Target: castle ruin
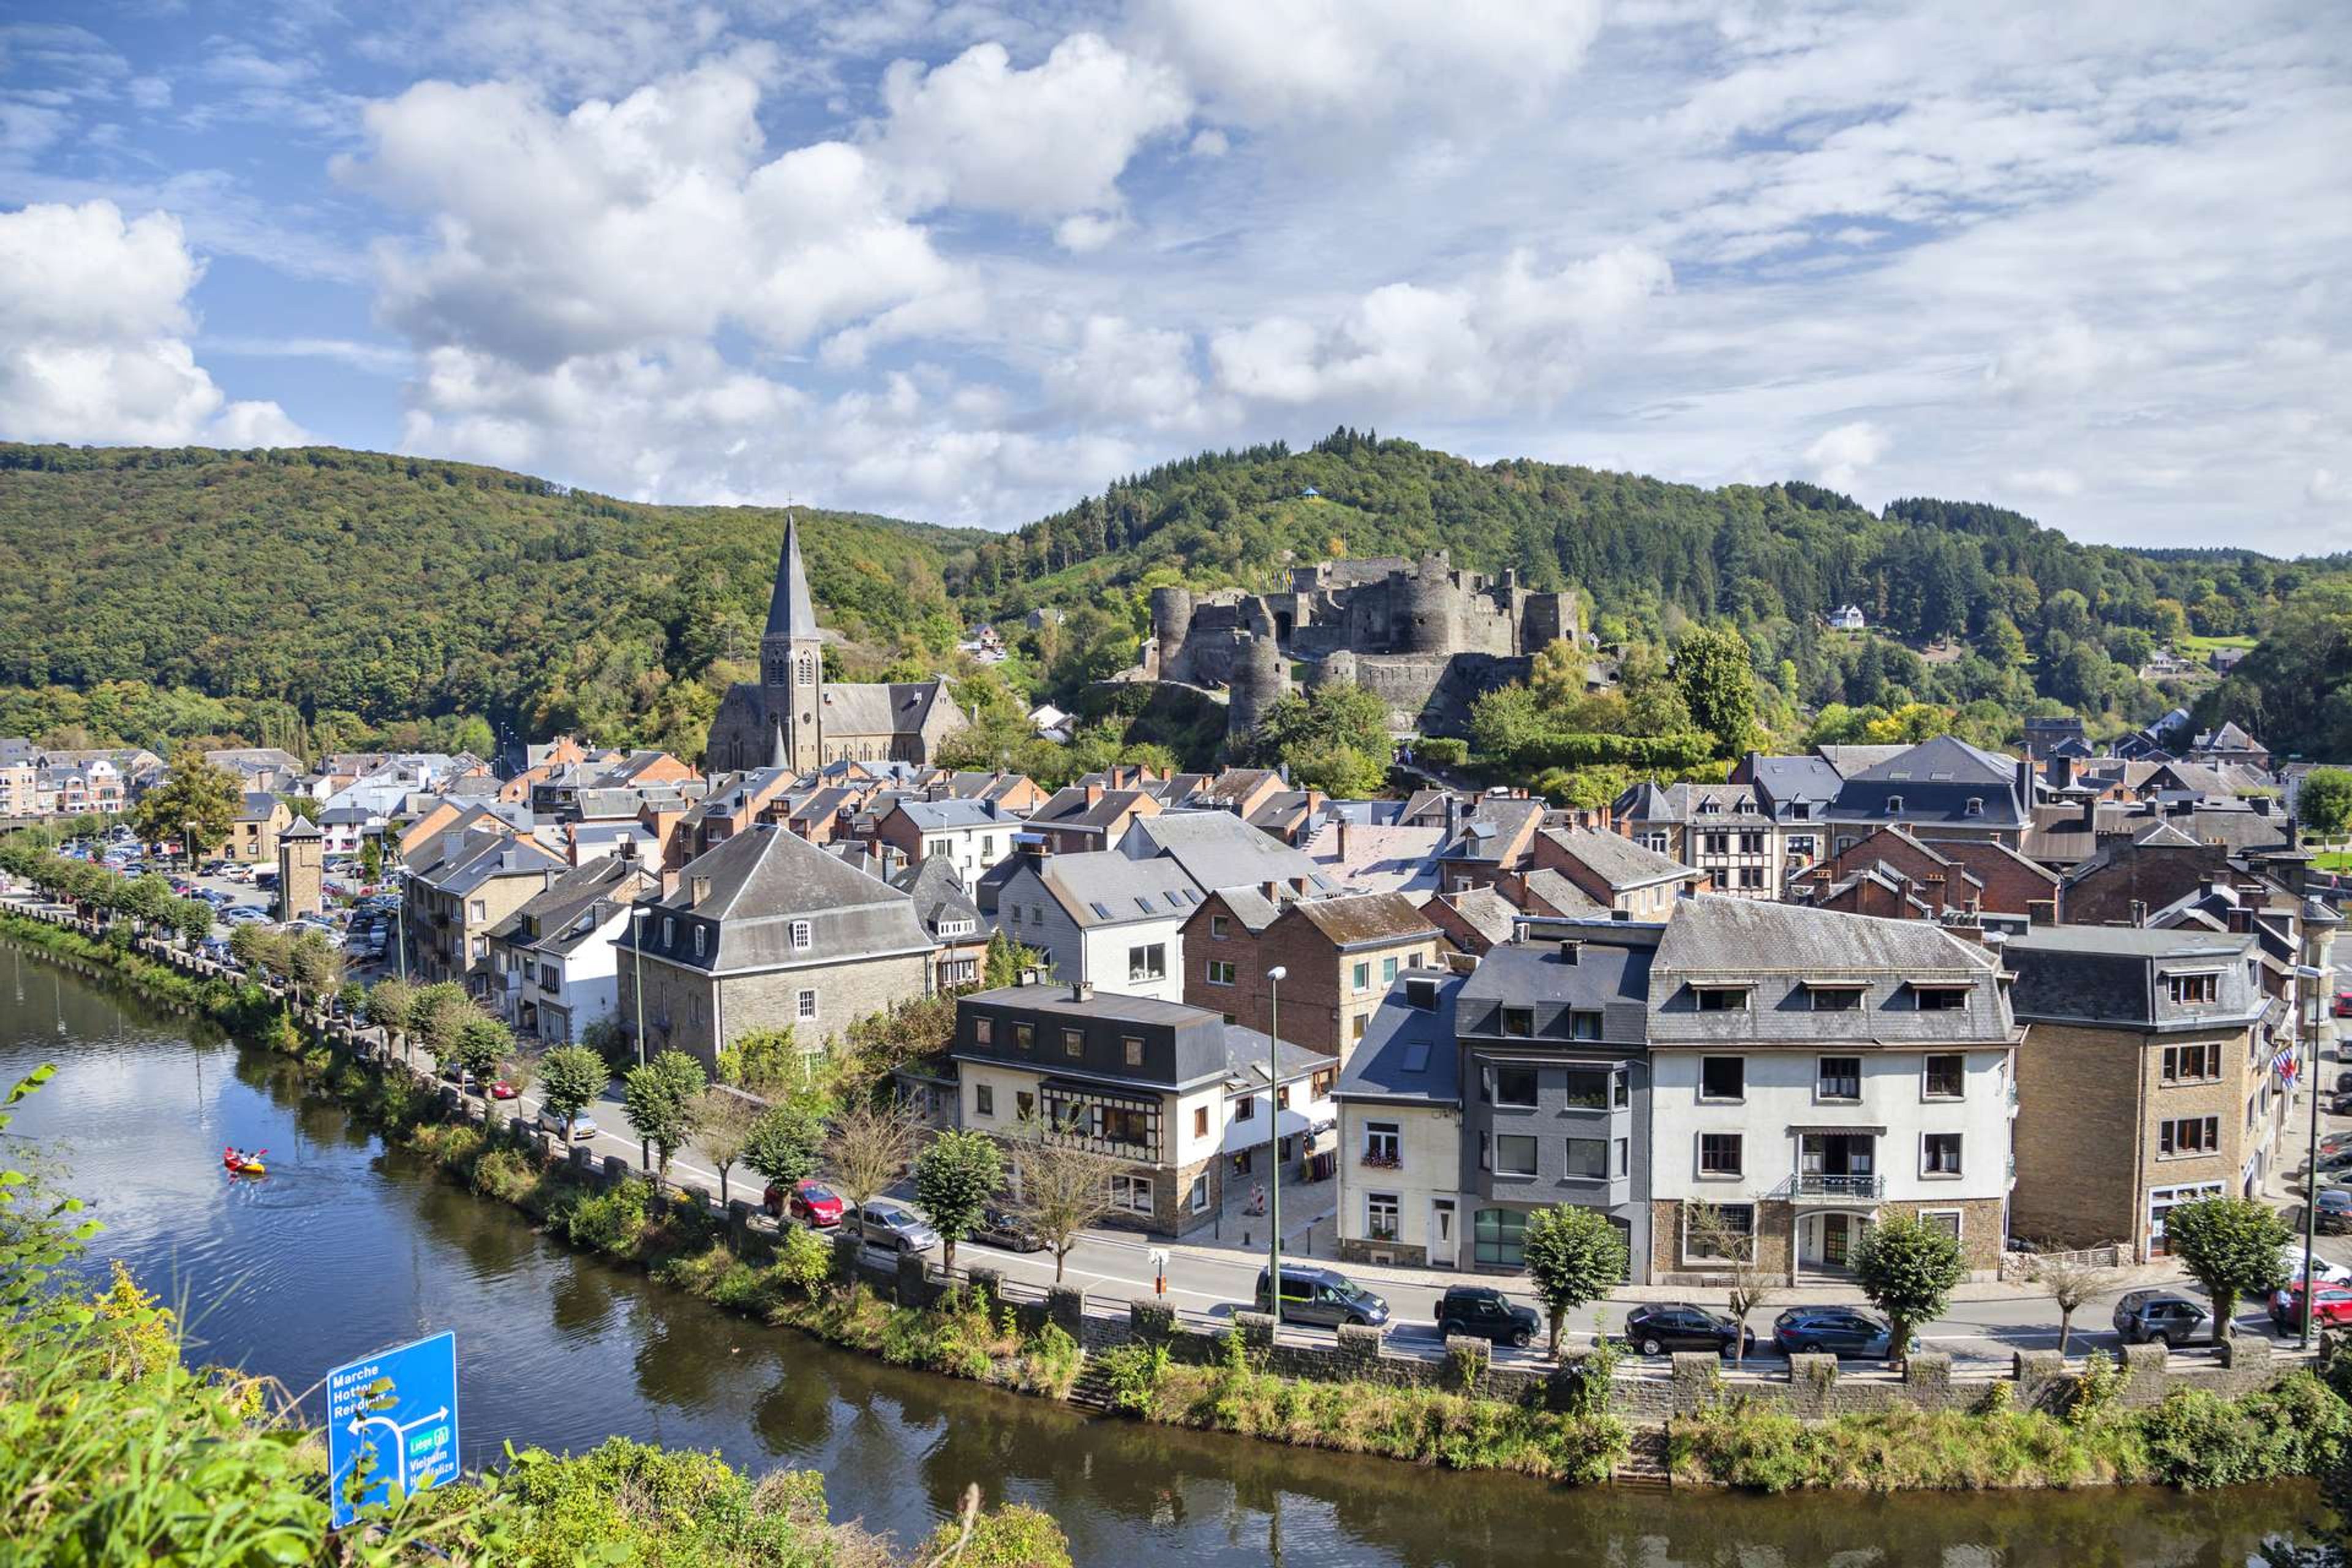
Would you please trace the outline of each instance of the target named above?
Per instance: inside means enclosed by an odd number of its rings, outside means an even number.
[[[1255,595],[1230,589],[1198,595],[1184,588],[1156,588],[1150,596],[1153,636],[1144,649],[1144,678],[1229,690],[1228,734],[1238,736],[1255,726],[1267,706],[1290,689],[1294,666],[1307,686],[1352,682],[1379,695],[1390,709],[1390,727],[1394,733],[1458,734],[1466,732],[1470,705],[1480,695],[1528,674],[1533,653],[1557,638],[1577,639],[1575,598],[1567,593],[1527,591],[1507,569],[1497,578],[1455,569],[1442,551],[1415,562],[1398,557],[1335,561],[1292,568],[1288,592]]]

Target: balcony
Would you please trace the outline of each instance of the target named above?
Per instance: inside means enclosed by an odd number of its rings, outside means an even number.
[[[1874,1173],[1803,1173],[1791,1177],[1784,1194],[1798,1201],[1831,1202],[1875,1201],[1883,1194],[1884,1177]]]

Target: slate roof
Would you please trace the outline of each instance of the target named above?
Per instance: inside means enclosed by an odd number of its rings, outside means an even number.
[[[1482,797],[1463,821],[1460,833],[1442,850],[1443,858],[1481,864],[1498,863],[1527,837],[1531,824],[1539,820],[1549,808],[1543,800]]]
[[[1169,860],[1133,861],[1113,850],[1049,856],[1037,868],[1038,879],[1076,925],[1088,929],[1121,925],[1150,920],[1184,920],[1199,906],[1199,893],[1179,866]]]
[[[1333,1092],[1334,1100],[1370,1100],[1459,1104],[1459,1058],[1454,1034],[1456,1000],[1463,980],[1444,971],[1413,970],[1400,976],[1401,984],[1387,992],[1353,1048]],[[1416,1007],[1408,998],[1409,982],[1426,981],[1434,990],[1434,1007]]]
[[[1339,949],[1386,944],[1441,934],[1411,901],[1399,893],[1375,892],[1333,898],[1300,900],[1290,907]]]
[[[1012,824],[1015,819],[1000,813],[993,802],[981,799],[953,798],[935,801],[902,799],[896,802],[895,812],[906,816],[920,832],[947,831]]]
[[[981,912],[950,862],[944,858],[933,857],[905,868],[889,879],[890,885],[908,895],[913,902],[917,918],[928,932],[938,939],[943,924],[967,922],[960,934],[946,940],[984,940]]]
[[[823,965],[931,948],[931,940],[917,920],[908,895],[844,864],[824,850],[772,823],[759,823],[714,847],[682,868],[675,890],[656,904],[656,919],[648,921],[646,953],[717,973],[782,965]],[[794,921],[807,921],[812,940],[805,949],[792,946],[789,929]],[[698,925],[708,932],[704,956],[693,956],[690,932]],[[675,939],[666,945],[656,929],[665,917],[675,921]],[[698,903],[694,895],[698,879],[709,879],[708,894]]]
[[[1346,824],[1346,855],[1339,853],[1339,823],[1327,820],[1305,848],[1329,877],[1349,889],[1409,892],[1434,889],[1438,883],[1437,858],[1444,837],[1444,828],[1371,824],[1350,818]]]
[[[1571,827],[1544,830],[1543,836],[1603,880],[1615,894],[1698,876],[1699,872],[1663,853],[1651,849],[1622,835],[1591,828]]]
[[[2168,1020],[2211,1026],[2259,1014],[2263,1001],[2244,983],[2243,964],[2254,942],[2252,936],[2189,929],[2059,926],[2037,927],[2011,940],[2002,951],[2015,976],[2010,990],[2013,1010],[2021,1019],[2088,1022],[2153,1026],[2157,1024],[2154,966],[2170,962],[2222,968],[2222,995],[2247,1005],[2236,1014],[2205,1011]]]
[[[1483,886],[1438,896],[1438,901],[1444,903],[1490,943],[1499,944],[1509,942],[1516,928],[1515,921],[1520,911],[1493,888]]]
[[[945,680],[936,679],[925,681],[887,683],[826,683],[823,689],[822,728],[830,735],[907,734],[919,731],[944,694]]]
[[[2025,808],[2016,795],[2016,764],[1948,736],[1939,736],[1849,775],[1827,815],[1837,821],[1895,821],[2021,830],[2029,826]]]
[[[1118,1080],[1160,1089],[1186,1088],[1219,1080],[1263,1084],[1270,1048],[1284,1081],[1295,1081],[1331,1067],[1332,1058],[1315,1048],[1287,1039],[1274,1047],[1265,1034],[1241,1026],[1223,1024],[1218,1015],[1182,1004],[1097,989],[1079,1000],[1066,984],[1014,985],[974,993],[961,999],[960,1009],[975,1006],[994,1015],[1013,1014],[1160,1026],[1171,1030],[1173,1053],[1148,1052],[1147,1064],[1165,1063],[1171,1070],[1154,1074],[1150,1068],[1119,1074]],[[1067,1076],[1103,1081],[1104,1074],[1059,1068],[1042,1051],[1035,1061],[1015,1060],[999,1049],[961,1047],[950,1053],[959,1059],[1019,1066],[1040,1071],[1046,1078]]]
[[[460,898],[491,881],[512,876],[543,877],[566,870],[565,862],[534,842],[496,829],[472,828],[455,834],[446,832],[434,836],[420,848],[427,863],[420,865],[418,857],[410,857],[409,874],[436,891]]]
[[[775,582],[765,627],[766,637],[812,638],[821,635],[801,554],[796,513],[787,512],[787,525],[781,548]]]
[[[281,805],[275,795],[266,792],[242,791],[238,821],[267,821]]]
[[[1912,748],[1906,744],[1855,743],[1852,744],[1824,744],[1816,748],[1816,753],[1836,772],[1843,780],[1899,755]]]
[[[1310,892],[1333,893],[1341,890],[1307,855],[1268,836],[1227,812],[1170,812],[1137,818],[1129,826],[1123,844],[1173,862],[1202,891],[1304,879]]]
[[[1776,816],[1788,815],[1787,808],[1801,802],[1817,809],[1833,799],[1843,781],[1841,773],[1820,754],[1777,756],[1758,754],[1751,763],[1750,778],[1759,794],[1774,806]]]
[[[1602,906],[1559,871],[1549,868],[1528,871],[1522,879],[1532,900],[1540,900],[1553,913],[1562,916],[1602,915],[1607,911]]]
[[[637,865],[607,856],[567,872],[490,929],[489,936],[510,944],[559,952],[573,952],[594,935],[594,929],[632,902],[627,894],[651,886],[652,880]],[[536,919],[540,934],[535,940],[523,935],[530,919]]]
[[[1756,787],[1750,784],[1660,784],[1645,781],[1620,797],[1618,816],[1635,823],[1703,825],[1718,828],[1758,827],[1768,826],[1773,818],[1762,808]]]

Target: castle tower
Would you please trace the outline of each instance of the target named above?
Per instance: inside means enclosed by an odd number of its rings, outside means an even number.
[[[823,664],[819,631],[800,550],[796,515],[789,514],[765,630],[761,642],[761,695],[772,723],[778,726],[779,752],[795,771],[812,770],[822,763]],[[739,765],[752,765],[747,757]]]
[[[1436,654],[1454,651],[1457,590],[1445,556],[1439,554],[1423,558],[1416,572],[1391,577],[1392,592],[1402,591],[1401,624],[1395,645],[1401,652]]]
[[[1286,693],[1287,680],[1286,663],[1272,635],[1246,635],[1238,644],[1230,676],[1228,732],[1236,736],[1256,727],[1267,707]]]
[[[1193,611],[1192,596],[1188,589],[1180,586],[1155,588],[1150,595],[1150,617],[1158,650],[1158,679],[1189,682],[1192,678],[1187,647]]]
[[[321,912],[323,899],[323,837],[319,827],[307,820],[299,818],[278,837],[278,884],[276,896],[277,919],[282,922]]]

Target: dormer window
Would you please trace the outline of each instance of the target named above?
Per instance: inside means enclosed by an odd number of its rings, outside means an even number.
[[[1749,988],[1743,985],[1693,985],[1694,1005],[1698,1012],[1706,1013],[1745,1011],[1748,1005]]]
[[[1832,981],[1809,981],[1804,984],[1811,1010],[1817,1012],[1860,1011],[1867,987],[1860,982]]]
[[[1964,809],[1964,816],[1971,817],[1982,816],[1984,810],[1984,800],[1980,797],[1968,797]]]
[[[1965,1006],[1969,988],[1964,985],[1943,984],[1914,983],[1912,988],[1917,1011],[1958,1011]]]
[[[805,921],[793,921],[790,926],[790,941],[793,950],[796,952],[807,951],[811,947],[813,941],[812,922]]]
[[[1892,816],[1900,814],[1904,806],[1904,799],[1900,795],[1886,797],[1885,809],[1887,815]]]

